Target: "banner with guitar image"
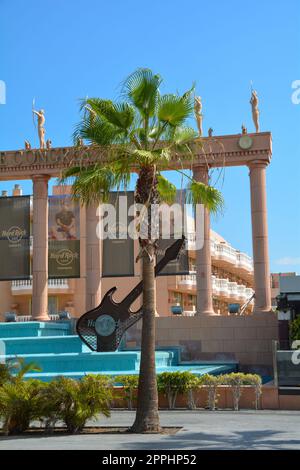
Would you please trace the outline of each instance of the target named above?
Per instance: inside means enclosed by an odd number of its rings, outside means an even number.
[[[49,250],[48,257],[48,266],[49,278],[76,278],[80,277],[80,206],[79,201],[75,201],[70,195],[56,195],[49,197],[49,239],[48,246]]]

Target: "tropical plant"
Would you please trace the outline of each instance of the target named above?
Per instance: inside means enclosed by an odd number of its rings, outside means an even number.
[[[138,69],[125,80],[122,87],[122,98],[120,102],[97,98],[86,99],[81,103],[82,118],[74,133],[75,142],[83,140],[99,152],[99,160],[90,165],[83,160],[80,165],[68,169],[63,175],[62,182],[75,177],[72,187],[73,197],[78,197],[83,204],[100,203],[108,200],[110,191],[114,189],[127,188],[133,169],[138,175],[135,194],[135,202],[144,206],[137,229],[148,226],[140,238],[140,256],[142,260],[143,294],[143,315],[140,370],[136,419],[131,429],[134,432],[158,432],[160,428],[158,410],[158,399],[155,366],[155,257],[157,246],[157,237],[152,237],[153,231],[151,216],[151,205],[165,201],[169,203],[175,199],[176,187],[161,173],[171,166],[170,161],[173,156],[180,163],[185,158],[192,158],[191,144],[196,145],[195,140],[197,135],[194,129],[186,125],[187,119],[193,115],[193,87],[182,94],[160,94],[162,78],[148,69]],[[177,169],[183,178],[188,178],[189,202],[204,204],[207,209],[214,212],[221,208],[223,200],[219,191],[212,186],[196,181],[187,172]]]
[[[6,434],[18,434],[23,432],[28,429],[31,421],[39,418],[42,405],[42,396],[41,391],[44,386],[42,382],[33,379],[25,381],[21,380],[6,382],[0,388],[0,415],[3,421],[3,429]]]
[[[136,375],[121,375],[115,377],[115,382],[118,383],[122,384],[127,402],[128,404],[128,409],[131,410],[133,409],[133,403],[135,395],[135,393],[138,387],[138,376]]]
[[[34,362],[26,362],[26,360],[22,357],[17,357],[11,361],[9,365],[11,372],[11,379],[9,379],[13,382],[19,382],[23,380],[26,374],[30,373],[31,372],[41,372],[41,369],[42,370],[40,366]]]
[[[27,363],[24,358],[20,357],[15,357],[17,358],[7,360],[5,363],[0,363],[0,385],[7,382],[17,382],[22,381],[25,375],[30,372],[40,372],[41,369],[36,363],[32,362]]]
[[[87,420],[93,419],[100,413],[107,417],[110,417],[110,403],[112,399],[112,382],[108,377],[100,375],[86,375],[80,380],[74,380],[70,378],[60,377],[50,382],[43,392],[44,402],[43,408],[39,415],[44,417],[46,428],[48,429],[54,426],[59,419],[64,422],[68,432],[73,433],[80,432],[84,427]]]

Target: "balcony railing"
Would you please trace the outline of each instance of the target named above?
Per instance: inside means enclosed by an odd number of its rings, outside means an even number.
[[[16,322],[28,322],[33,320],[33,317],[30,315],[17,315],[16,320]],[[50,321],[54,321],[54,322],[59,320],[60,319],[58,314],[48,314]]]
[[[217,296],[224,297],[229,300],[237,300],[246,301],[253,294],[253,290],[243,285],[240,285],[227,279],[219,278],[213,275],[212,278],[212,284],[213,294]],[[189,274],[180,276],[179,283],[178,283],[180,287],[186,286],[191,288],[196,289],[196,273],[192,272]]]
[[[16,280],[12,281],[12,286],[11,284],[12,290],[14,292],[26,290],[32,290],[32,279],[28,280]],[[69,287],[68,281],[65,279],[52,279],[48,280],[48,289],[63,290],[68,289]]]

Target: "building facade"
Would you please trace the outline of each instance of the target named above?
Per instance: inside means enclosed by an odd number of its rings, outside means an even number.
[[[253,295],[253,263],[250,257],[234,248],[223,238],[211,230],[210,237],[212,260],[211,270],[212,274],[213,302],[214,310],[217,315],[228,315],[228,304],[233,303],[243,304]],[[173,276],[158,276],[157,281],[157,316],[172,316],[172,307],[181,306],[183,316],[193,316],[197,311],[196,257],[195,244],[195,234],[191,230],[188,234],[187,244],[189,263],[189,274]],[[48,313],[52,319],[61,311],[68,311],[72,317],[80,317],[86,310],[85,300],[86,296],[86,209],[81,206],[80,211],[81,227],[80,231],[81,275],[79,279],[48,279]],[[32,306],[33,286],[32,279],[24,280],[0,281],[1,314],[3,318],[6,312],[15,312],[20,320],[32,318]],[[136,263],[133,277],[101,278],[101,289],[102,295],[115,284],[118,289],[117,294],[117,301],[139,282],[141,276],[140,269],[140,263]],[[53,195],[62,195],[70,193],[70,188],[65,186],[53,186]],[[22,188],[17,183],[14,187],[11,196],[22,196]],[[34,258],[33,241],[31,236],[30,244],[31,266]],[[251,313],[253,306],[253,300],[244,313]],[[31,224],[33,227],[34,219],[33,208],[31,203]],[[134,250],[136,255],[139,249],[136,241]],[[9,196],[8,192],[3,192],[2,197]],[[138,300],[136,306],[140,305]]]

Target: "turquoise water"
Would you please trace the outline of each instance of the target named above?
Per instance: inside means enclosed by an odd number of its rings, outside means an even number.
[[[41,366],[42,372],[33,372],[25,376],[29,378],[38,378],[46,382],[60,375],[77,379],[89,373],[101,373],[107,375],[139,374],[140,351],[136,350],[100,353],[92,352],[85,346],[77,335],[71,335],[70,324],[66,323],[57,323],[25,322],[23,323],[0,323],[0,340],[5,349],[0,354],[0,361],[12,359],[18,356],[24,358],[26,362],[33,362]],[[202,375],[208,373],[214,375],[236,371],[238,363],[210,363],[202,364],[190,363],[180,363],[180,350],[177,346],[165,349],[156,351],[156,365],[157,373],[168,371],[190,371],[196,375]]]

